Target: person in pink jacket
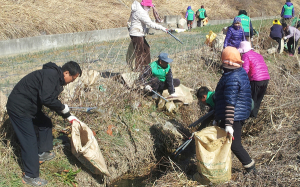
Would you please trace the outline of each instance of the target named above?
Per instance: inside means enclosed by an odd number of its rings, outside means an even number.
[[[243,66],[243,67],[247,73],[250,81],[252,98],[254,102],[254,108],[251,113],[250,116],[256,118],[260,107],[261,102],[266,92],[266,91],[270,77],[268,72],[268,68],[264,60],[263,56],[258,53],[257,53],[252,50],[250,42],[246,41],[242,41],[238,49],[242,56],[242,60],[244,61]]]

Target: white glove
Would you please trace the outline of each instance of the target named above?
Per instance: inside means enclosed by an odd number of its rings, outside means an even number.
[[[233,138],[234,139],[233,135],[234,131],[232,126],[227,125],[225,128],[225,132],[231,135]]]
[[[145,90],[150,91],[148,92],[152,91],[152,87],[150,85],[146,85]]]
[[[249,40],[253,41],[255,39],[252,38]]]
[[[70,116],[67,118],[70,123],[72,124],[74,120],[78,122],[80,122],[78,118],[74,116],[70,115],[72,116]]]
[[[287,40],[287,37],[283,37],[284,40]]]
[[[67,114],[66,113],[70,112],[70,110],[67,104],[65,104],[65,108],[61,111],[63,114]]]
[[[170,97],[177,97],[179,96],[175,93],[171,94],[170,93]]]

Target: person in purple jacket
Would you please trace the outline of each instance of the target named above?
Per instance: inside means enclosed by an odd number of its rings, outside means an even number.
[[[284,36],[284,34],[282,26],[279,20],[278,19],[274,19],[273,21],[273,25],[270,29],[270,36],[273,40],[277,41],[279,45],[278,48],[278,53],[280,53],[281,47],[281,41]]]
[[[226,48],[227,46],[231,46],[237,48],[239,48],[240,42],[246,40],[245,37],[244,31],[242,27],[241,26],[241,18],[239,17],[235,17],[233,22],[232,24],[228,29],[224,43],[224,47],[222,48]]]
[[[191,8],[191,6],[188,6],[186,13],[185,18],[187,21],[187,26],[189,31],[191,31],[193,24],[194,19],[195,21],[195,14],[194,12]]]
[[[297,28],[290,26],[289,27],[286,23],[282,23],[283,31],[285,32],[286,36],[282,38],[285,40],[289,39],[287,43],[288,50],[289,52],[289,56],[293,56],[295,52],[296,47],[297,47],[300,36],[300,32]]]
[[[281,13],[282,21],[283,22],[288,22],[286,21],[290,22],[291,18],[294,17],[294,7],[292,3],[291,4],[291,0],[286,0],[286,2],[284,6],[283,5]]]
[[[244,61],[243,66],[243,67],[248,75],[248,77],[250,81],[252,98],[254,102],[254,107],[250,114],[250,117],[252,117],[256,118],[260,107],[261,102],[266,92],[266,91],[270,77],[268,72],[268,68],[264,60],[263,56],[258,53],[257,53],[252,50],[250,42],[246,41],[240,42],[240,46],[238,50],[242,55],[242,60]]]

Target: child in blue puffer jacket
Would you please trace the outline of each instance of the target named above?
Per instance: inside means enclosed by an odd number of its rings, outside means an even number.
[[[241,26],[241,18],[239,17],[235,17],[233,22],[231,26],[228,29],[224,43],[224,48],[228,47],[226,46],[231,46],[237,48],[239,48],[240,42],[246,40],[245,37],[244,31],[242,27]]]
[[[254,160],[251,159],[247,151],[243,147],[241,143],[241,138],[242,128],[244,121],[249,117],[251,110],[251,88],[247,73],[242,66],[243,61],[241,59],[240,53],[236,48],[232,47],[226,47],[222,53],[222,60],[224,73],[218,83],[215,92],[215,121],[222,121],[218,125],[222,128],[224,128],[227,133],[231,135],[233,139],[231,149],[232,151],[240,161],[243,165],[247,172],[253,171],[256,172]]]

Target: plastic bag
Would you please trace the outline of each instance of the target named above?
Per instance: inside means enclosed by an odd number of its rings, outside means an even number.
[[[207,25],[208,23],[208,18],[207,17],[202,20],[203,24],[203,26]]]
[[[197,160],[197,167],[198,173],[195,174],[193,178],[202,184],[206,185],[210,183],[216,184],[225,182],[231,180],[231,146],[232,142],[231,138],[227,138],[227,135],[225,131],[219,127],[215,126],[211,126],[204,129],[200,131],[195,133],[196,154]]]
[[[217,36],[213,31],[209,31],[209,35],[206,35],[206,39],[205,44],[206,44],[211,47],[212,43],[215,39]]]
[[[106,166],[106,164],[99,147],[96,139],[94,136],[92,131],[85,123],[81,122],[73,121],[72,127],[71,148],[72,154],[84,165],[93,173],[96,174],[105,174],[106,176],[110,176],[110,174]]]

